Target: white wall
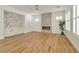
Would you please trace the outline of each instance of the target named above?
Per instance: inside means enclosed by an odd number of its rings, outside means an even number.
[[[28,13],[25,17],[25,21],[24,30],[25,34],[26,32],[37,31],[41,32],[41,15],[38,16],[39,21],[37,22],[35,21],[35,17],[33,15],[29,14]]]
[[[41,15],[33,16],[32,14],[33,19],[33,23],[31,23],[32,27],[32,31],[36,31],[41,32]],[[40,20],[38,21],[34,20],[37,19],[36,18]]]
[[[62,16],[64,21],[64,11],[60,11],[58,12],[53,12],[52,15],[52,33],[55,33],[60,34],[61,32],[61,30],[59,28],[59,22],[60,21],[56,20],[56,16]]]
[[[32,15],[28,14],[26,15],[25,16],[25,22],[24,29],[24,33],[26,33],[32,31],[32,26],[33,24],[32,23],[33,21]],[[32,24],[32,25],[31,25],[31,24]]]

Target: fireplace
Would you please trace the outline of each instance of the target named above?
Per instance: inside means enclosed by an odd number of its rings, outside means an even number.
[[[42,26],[42,30],[51,30],[50,26]]]

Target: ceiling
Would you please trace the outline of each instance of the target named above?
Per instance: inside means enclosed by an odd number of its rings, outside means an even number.
[[[50,12],[61,11],[71,7],[71,5],[38,5],[38,9],[39,13],[46,13]],[[35,10],[35,6],[37,5],[8,5],[14,8],[16,8],[24,12],[29,13],[33,13]]]

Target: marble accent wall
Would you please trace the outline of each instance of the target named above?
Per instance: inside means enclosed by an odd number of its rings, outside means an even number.
[[[22,33],[23,32],[24,22],[24,15],[23,15],[16,13],[8,11],[4,11],[4,31],[5,29],[4,33],[5,31],[5,36],[10,36]]]

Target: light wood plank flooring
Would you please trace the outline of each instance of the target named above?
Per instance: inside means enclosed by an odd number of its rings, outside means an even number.
[[[0,52],[13,53],[27,53],[25,52],[30,53],[68,53],[73,52],[71,53],[76,52],[77,52],[73,45],[72,45],[66,37],[61,35],[55,34],[46,33],[40,32],[28,32],[30,33],[22,34],[18,35],[6,38],[2,40],[0,40]]]

